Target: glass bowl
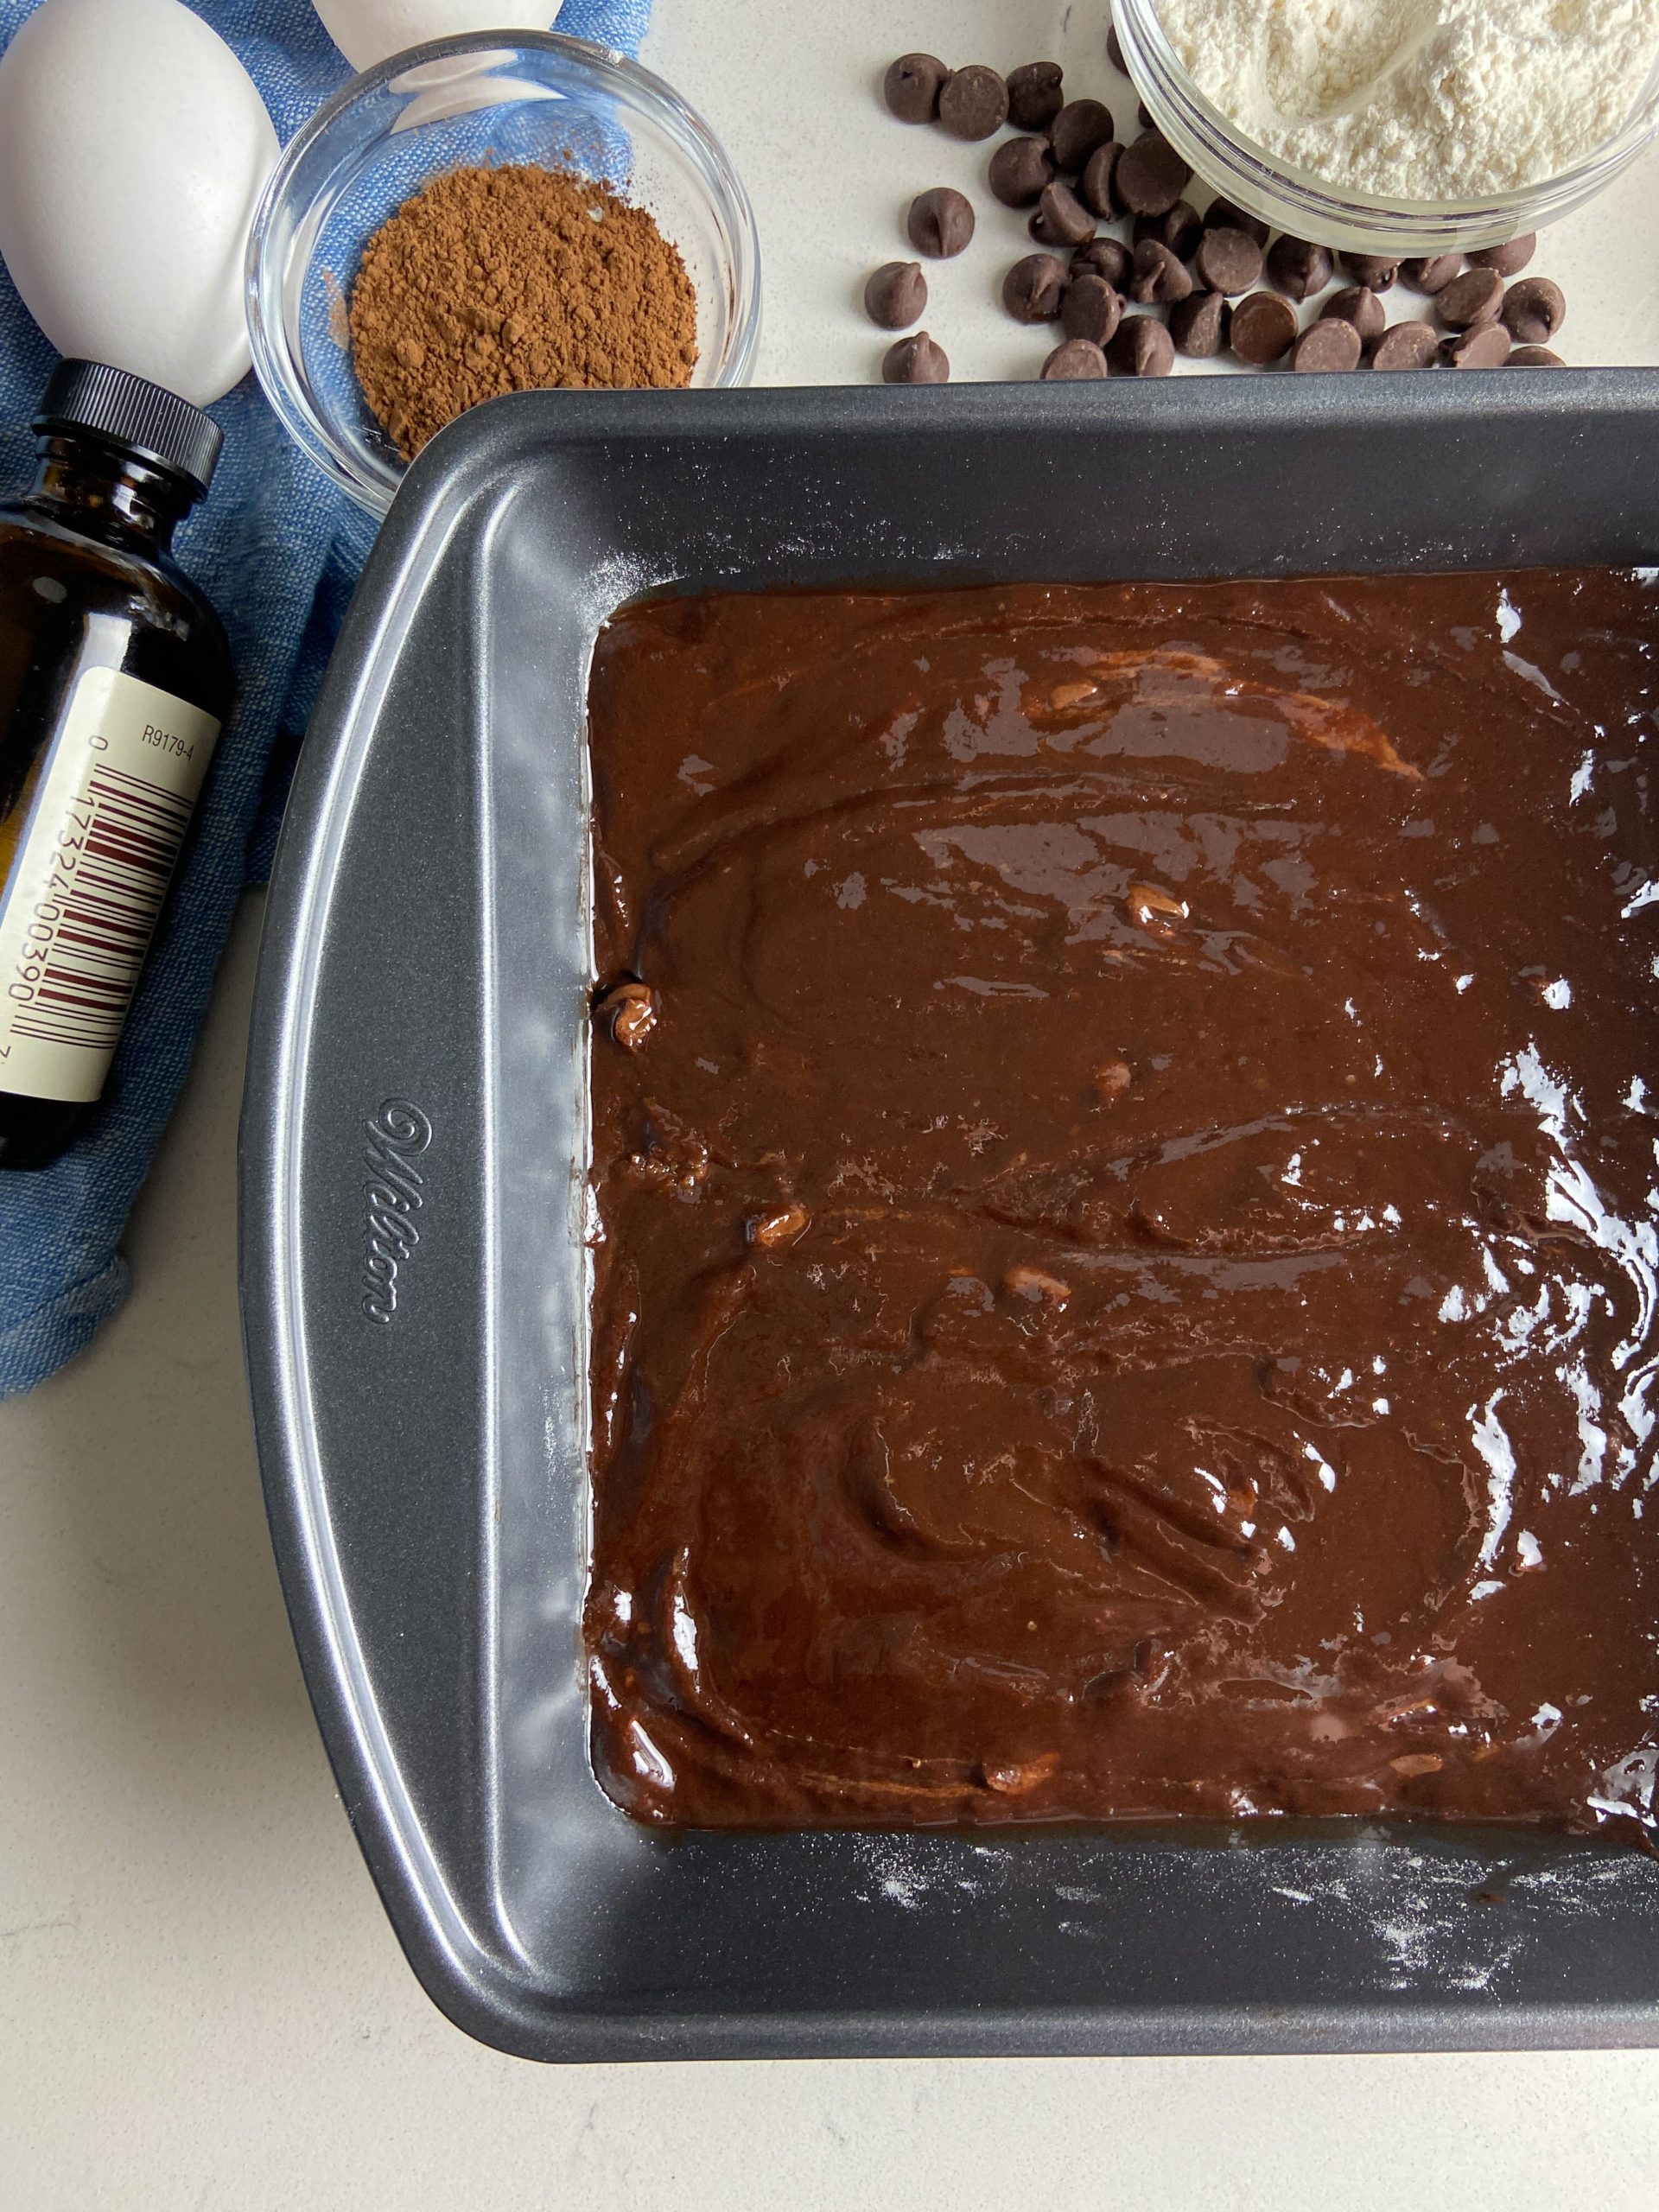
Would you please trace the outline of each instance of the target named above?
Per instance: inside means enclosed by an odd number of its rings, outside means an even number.
[[[743,187],[713,133],[665,83],[624,56],[569,36],[493,31],[449,38],[410,49],[354,79],[296,134],[270,178],[252,225],[246,267],[246,301],[254,368],[264,393],[289,432],[325,473],[374,515],[385,514],[408,464],[369,410],[353,371],[346,317],[365,242],[397,208],[435,175],[461,166],[521,164],[572,169],[602,181],[649,213],[682,255],[698,301],[696,385],[740,386],[752,380],[760,328],[760,255],[753,213]]]
[[[1636,108],[1622,130],[1580,164],[1553,177],[1499,194],[1456,202],[1381,199],[1348,191],[1280,161],[1247,137],[1205,98],[1178,58],[1162,27],[1155,0],[1114,0],[1114,19],[1126,67],[1155,124],[1205,183],[1270,225],[1303,238],[1337,248],[1417,258],[1496,245],[1558,220],[1601,192],[1651,143],[1659,126],[1659,66],[1651,73]]]

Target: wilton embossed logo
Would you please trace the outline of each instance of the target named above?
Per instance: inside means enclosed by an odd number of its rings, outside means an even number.
[[[370,1141],[364,1154],[370,1175],[365,1185],[365,1255],[361,1308],[368,1320],[380,1325],[391,1324],[397,1309],[399,1274],[421,1239],[413,1216],[424,1206],[423,1176],[412,1162],[430,1146],[434,1129],[427,1116],[409,1101],[390,1097],[367,1125]]]

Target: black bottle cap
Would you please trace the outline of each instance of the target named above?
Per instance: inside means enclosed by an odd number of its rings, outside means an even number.
[[[223,442],[221,430],[210,416],[178,396],[137,376],[96,361],[66,358],[54,369],[30,426],[36,434],[82,430],[98,435],[140,458],[188,480],[197,498],[206,496]]]

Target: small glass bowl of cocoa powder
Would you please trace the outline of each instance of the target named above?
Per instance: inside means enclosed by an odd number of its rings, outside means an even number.
[[[729,160],[707,126],[659,78],[609,50],[555,34],[493,33],[452,38],[412,49],[356,78],[293,139],[265,191],[248,245],[247,303],[255,370],[266,397],[300,447],[372,515],[384,514],[414,453],[448,416],[492,392],[555,385],[736,386],[752,380],[760,327],[760,251],[752,207]]]

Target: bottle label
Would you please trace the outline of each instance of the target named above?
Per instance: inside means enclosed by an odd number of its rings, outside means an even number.
[[[117,670],[94,669],[82,674],[40,768],[0,897],[0,1091],[66,1102],[91,1102],[99,1096],[220,727],[213,716]]]

